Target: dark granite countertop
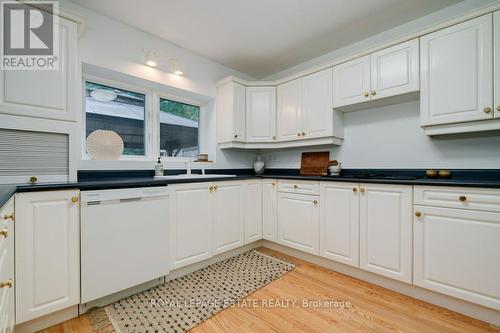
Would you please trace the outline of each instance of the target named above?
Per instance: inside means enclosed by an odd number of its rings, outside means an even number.
[[[352,169],[344,170],[341,176],[301,176],[298,169],[270,169],[262,176],[255,175],[251,169],[240,169],[236,170],[211,170],[211,173],[236,174],[236,177],[224,178],[178,179],[159,180],[153,178],[151,171],[125,171],[83,172],[79,173],[79,182],[40,183],[35,185],[25,184],[0,185],[0,208],[4,205],[14,193],[36,191],[64,189],[96,190],[138,187],[167,186],[171,184],[220,181],[241,180],[260,178],[275,179],[283,179],[369,183],[446,186],[500,188],[500,170],[452,170],[452,177],[447,179],[439,178],[426,178],[425,170],[377,169]],[[168,173],[181,173],[176,170]]]

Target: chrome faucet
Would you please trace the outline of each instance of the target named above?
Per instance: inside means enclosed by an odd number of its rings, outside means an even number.
[[[187,170],[186,173],[187,175],[191,175],[191,161],[187,161],[185,162]]]

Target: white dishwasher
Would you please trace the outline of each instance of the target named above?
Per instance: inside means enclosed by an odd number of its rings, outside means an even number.
[[[168,249],[169,229],[169,193],[166,187],[150,187],[89,191],[81,191],[81,302],[85,303],[166,275],[169,271],[169,253]]]

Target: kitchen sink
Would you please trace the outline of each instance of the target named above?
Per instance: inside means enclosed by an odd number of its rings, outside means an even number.
[[[236,177],[236,175],[222,174],[178,174],[180,175],[175,175],[157,176],[153,177],[156,179],[163,180],[187,179],[200,179],[221,178],[225,178]]]

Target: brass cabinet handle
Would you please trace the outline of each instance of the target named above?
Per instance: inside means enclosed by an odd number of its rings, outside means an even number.
[[[71,199],[72,202],[74,203],[78,202],[79,199],[78,196],[73,196]]]
[[[2,230],[0,230],[0,235],[4,237],[5,238],[7,238],[8,234],[8,229],[4,227],[4,229]]]
[[[208,188],[211,193],[214,189],[214,186],[209,186],[209,188]]]
[[[238,135],[236,134],[235,133],[234,138],[238,138]]]
[[[466,201],[467,199],[468,198],[464,195],[460,195],[462,196],[459,196],[459,200],[462,202]]]
[[[9,220],[9,219],[13,221],[15,220],[15,217],[13,213],[11,214],[7,214],[3,216],[4,221],[5,220]]]
[[[363,193],[366,191],[364,188],[360,188],[360,192]]]
[[[14,280],[10,279],[6,281],[0,281],[0,288],[4,288],[6,287],[11,288],[13,285],[13,281]]]
[[[314,205],[317,205],[319,203],[317,202],[319,201],[315,200],[313,201]]]
[[[214,191],[217,191],[218,187],[217,185],[214,185],[213,188]]]
[[[299,186],[297,185],[293,185],[294,190],[295,189],[298,189]]]
[[[302,132],[302,136],[305,136],[307,134],[304,132]]]
[[[297,133],[297,136],[301,136],[301,133]]]
[[[369,92],[365,92],[364,95],[364,97],[369,97]]]
[[[372,96],[375,96],[376,95],[376,91],[374,90],[372,90],[371,93]]]
[[[486,109],[485,107],[483,111],[486,113],[489,113],[493,110],[489,107],[486,107]]]
[[[276,136],[273,136],[272,139],[275,140],[276,140]]]
[[[31,176],[29,179],[29,182],[33,184],[37,182],[38,180],[39,179],[35,176]]]
[[[357,187],[353,187],[352,191],[353,189],[353,192],[357,192],[358,191]]]
[[[416,213],[415,211],[415,216],[417,217],[421,217],[422,215],[422,213],[417,211]]]
[[[274,182],[272,182],[272,186],[275,186],[277,184]]]

